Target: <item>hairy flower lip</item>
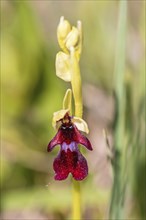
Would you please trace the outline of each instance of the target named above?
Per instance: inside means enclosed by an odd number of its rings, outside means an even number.
[[[87,162],[83,155],[82,155],[78,149],[77,145],[78,144],[74,142],[69,145],[72,145],[74,146],[69,146],[66,149],[67,145],[66,145],[64,150],[64,148],[60,150],[59,154],[57,156],[54,161],[53,166],[55,173],[55,180],[63,180],[67,178],[69,174],[70,173],[71,173],[74,179],[79,181],[85,179],[88,174],[88,167]]]

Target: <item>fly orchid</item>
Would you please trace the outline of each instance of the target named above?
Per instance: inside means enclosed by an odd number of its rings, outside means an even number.
[[[56,145],[60,145],[61,147],[58,155],[55,159],[53,165],[53,166],[55,173],[55,180],[63,180],[67,178],[69,174],[70,173],[71,173],[74,179],[77,180],[83,180],[88,174],[88,167],[87,162],[85,158],[81,153],[78,147],[78,143],[84,146],[89,150],[93,150],[90,142],[79,130],[85,131],[88,132],[88,128],[86,123],[83,119],[76,117],[74,117],[70,116],[68,110],[62,110],[54,114],[54,118],[60,118],[58,117],[60,114],[61,118],[55,123],[59,124],[58,131],[54,138],[52,139],[48,145],[48,149],[46,149],[50,152]]]

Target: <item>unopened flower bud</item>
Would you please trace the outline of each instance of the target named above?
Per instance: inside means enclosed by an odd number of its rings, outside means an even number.
[[[73,26],[71,31],[69,33],[66,39],[66,46],[68,49],[69,51],[71,47],[76,47],[78,45],[79,39],[79,32],[77,28]]]
[[[66,47],[65,44],[66,38],[70,31],[71,31],[71,27],[70,23],[66,20],[64,20],[64,17],[61,17],[60,20],[57,30],[57,35],[59,44],[61,48],[65,51],[66,51]]]

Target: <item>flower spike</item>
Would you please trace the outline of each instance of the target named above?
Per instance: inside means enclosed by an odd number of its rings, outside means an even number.
[[[62,50],[57,53],[56,58],[56,75],[60,78],[67,82],[71,83],[72,90],[68,89],[65,94],[63,101],[63,109],[60,110],[54,113],[53,116],[52,124],[55,129],[57,129],[57,133],[49,143],[47,150],[49,153],[55,146],[60,145],[60,150],[58,154],[53,163],[53,167],[55,172],[55,180],[63,180],[67,178],[70,172],[75,180],[83,180],[88,174],[88,167],[87,162],[84,156],[82,155],[78,146],[79,144],[85,147],[89,150],[93,150],[91,144],[87,137],[84,136],[81,132],[89,133],[88,124],[82,119],[83,109],[82,96],[81,79],[79,63],[81,53],[82,49],[82,25],[81,21],[77,21],[77,26],[71,26],[69,22],[62,16],[59,23],[57,30],[57,36],[59,45]],[[74,104],[75,116],[72,116],[72,94],[74,99]],[[75,219],[81,219],[78,215]]]

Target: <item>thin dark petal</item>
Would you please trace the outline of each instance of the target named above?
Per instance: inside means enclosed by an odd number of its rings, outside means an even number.
[[[93,150],[92,147],[91,143],[90,142],[87,137],[86,137],[79,131],[75,125],[74,126],[74,141],[75,141],[80,144],[84,145],[88,150]]]
[[[49,152],[57,145],[61,144],[62,142],[62,134],[61,130],[59,130],[53,139],[49,142],[47,150]]]

